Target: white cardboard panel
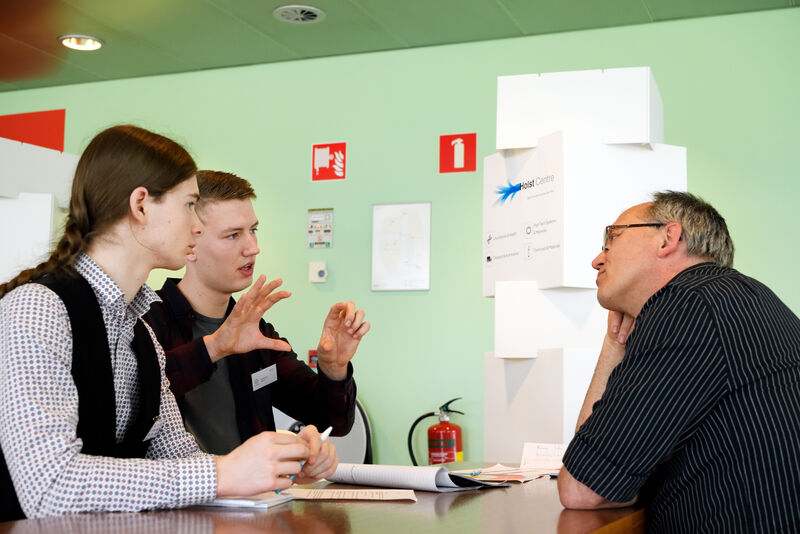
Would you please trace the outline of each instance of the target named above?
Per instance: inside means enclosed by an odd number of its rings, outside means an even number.
[[[537,147],[540,138],[554,131],[574,129],[588,133],[598,134],[609,143],[663,143],[663,109],[658,89],[649,67],[628,68],[503,76],[498,77],[496,149],[503,149]]]
[[[0,283],[5,283],[21,271],[36,265],[45,259],[50,250],[54,206],[53,194],[36,194],[20,193],[18,198],[0,198],[0,242],[4,248],[0,257]]]
[[[552,351],[554,357],[561,356],[563,369],[562,374],[562,396],[563,400],[562,423],[562,443],[568,443],[574,435],[577,419],[593,375],[599,354],[601,340],[599,339],[596,348],[579,348],[571,347]],[[542,357],[549,357],[551,351],[542,351]]]
[[[593,348],[599,345],[605,333],[607,313],[596,301],[596,290],[567,288],[549,289],[539,289],[535,281],[516,281],[512,282],[498,282],[494,301],[495,306],[494,353],[497,358],[534,358],[543,350],[563,347],[566,342],[575,347]]]
[[[684,147],[660,144],[644,145],[634,144],[612,145],[603,144],[600,140],[574,131],[565,132],[564,151],[564,212],[563,271],[559,284],[550,284],[540,279],[540,287],[574,287],[595,288],[596,273],[590,263],[601,250],[603,228],[612,223],[622,211],[636,204],[649,201],[651,192],[668,189],[681,191],[687,189],[686,151]]]
[[[53,194],[58,207],[68,210],[72,181],[79,156],[0,137],[0,193],[0,197],[16,198],[21,192]]]
[[[686,190],[686,148],[660,144],[645,145],[637,144],[609,145],[603,143],[599,135],[572,130],[552,133],[541,138],[538,148],[498,152],[484,159],[483,238],[483,296],[493,296],[496,281],[536,280],[540,288],[570,287],[594,288],[596,274],[590,263],[600,250],[604,225],[611,224],[622,211],[635,204],[647,201],[651,192],[665,189]],[[525,186],[503,202],[496,190],[516,184]]]
[[[595,349],[560,348],[540,352],[539,358],[528,360],[505,360],[496,358],[492,353],[484,353],[484,462],[519,463],[523,442],[567,443],[571,440],[578,415],[596,363],[598,353]]]

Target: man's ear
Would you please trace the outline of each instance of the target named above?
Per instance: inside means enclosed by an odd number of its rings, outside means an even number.
[[[135,222],[139,224],[144,224],[146,212],[146,202],[149,198],[149,191],[144,187],[141,186],[134,189],[129,196],[129,207],[131,215]]]
[[[682,228],[679,222],[671,222],[666,224],[665,229],[662,235],[662,240],[659,248],[658,255],[659,258],[667,257],[677,251],[682,240]]]

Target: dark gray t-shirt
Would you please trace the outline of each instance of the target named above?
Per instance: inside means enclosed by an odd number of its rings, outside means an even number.
[[[227,454],[242,443],[236,419],[234,400],[229,380],[228,360],[223,358],[215,363],[210,379],[185,394],[184,399],[183,416],[186,429],[193,434],[201,449],[208,453],[222,455]],[[193,329],[194,340],[213,333],[224,323],[224,318],[211,318],[198,314]]]

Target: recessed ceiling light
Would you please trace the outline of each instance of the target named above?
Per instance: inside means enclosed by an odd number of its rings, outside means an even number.
[[[318,8],[311,6],[294,4],[292,5],[286,5],[277,7],[273,12],[273,16],[280,21],[295,24],[308,24],[322,21],[326,17],[325,12]]]
[[[99,49],[103,45],[103,41],[96,37],[87,35],[75,34],[69,34],[57,37],[63,46],[76,50],[85,51],[90,51]]]

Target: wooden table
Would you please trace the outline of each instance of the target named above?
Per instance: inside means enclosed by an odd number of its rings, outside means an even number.
[[[189,509],[136,513],[110,513],[88,514],[0,523],[0,533],[27,534],[49,532],[78,533],[109,533],[120,534],[132,532],[163,533],[220,534],[237,533],[388,534],[459,533],[560,533],[577,534],[596,531],[604,534],[628,532],[644,533],[644,511],[634,508],[600,511],[585,511],[565,510],[559,502],[555,479],[538,479],[522,485],[516,483],[510,487],[447,493],[416,492],[418,502],[374,502],[360,501],[332,502],[296,501],[280,505],[266,511]],[[318,482],[311,487],[354,487]]]

